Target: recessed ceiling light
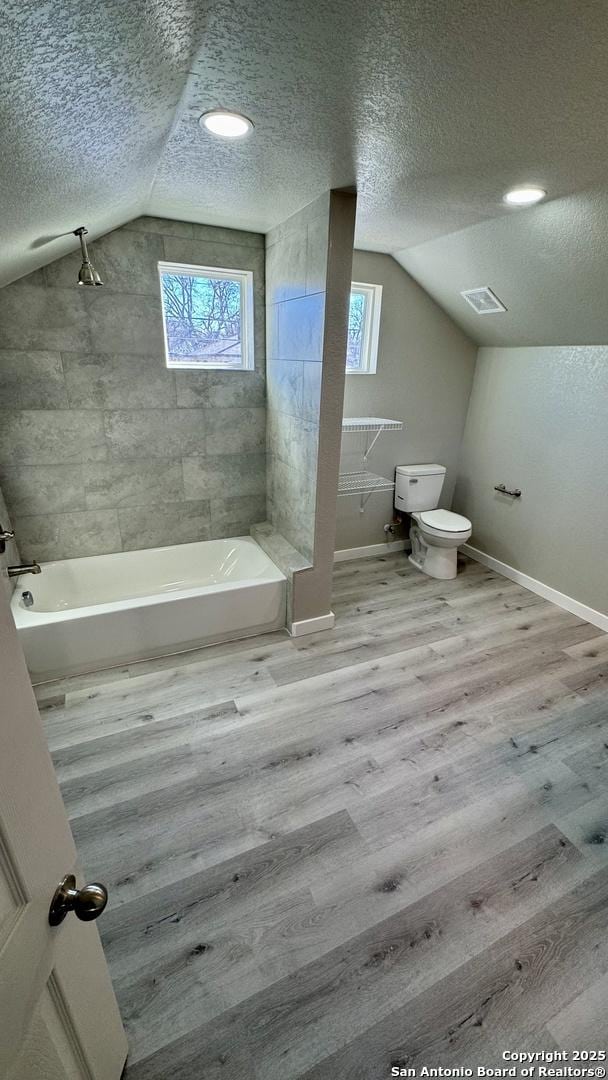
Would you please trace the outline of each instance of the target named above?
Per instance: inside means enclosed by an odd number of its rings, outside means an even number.
[[[547,193],[544,189],[534,186],[522,186],[508,191],[504,196],[504,201],[510,205],[519,206],[530,206],[540,201],[546,197]]]
[[[198,122],[214,135],[229,139],[243,137],[253,129],[253,123],[246,117],[240,114],[224,110],[213,110],[203,114]]]

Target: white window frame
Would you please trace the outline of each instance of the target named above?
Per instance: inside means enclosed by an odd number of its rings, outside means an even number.
[[[359,369],[346,368],[346,374],[350,376],[376,374],[382,299],[382,285],[357,282],[352,281],[351,286],[351,292],[355,291],[366,295],[365,315],[361,353],[362,364]]]
[[[161,301],[166,367],[171,370],[186,369],[194,370],[251,371],[255,370],[254,330],[253,271],[159,261],[158,268]],[[238,366],[203,361],[195,362],[176,361],[170,358],[168,342],[162,278],[162,273],[185,275],[196,277],[238,280],[240,284],[241,296],[241,362]]]

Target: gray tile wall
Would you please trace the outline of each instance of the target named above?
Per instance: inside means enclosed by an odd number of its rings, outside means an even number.
[[[275,529],[312,563],[313,558],[318,447],[329,220],[328,213],[328,196],[324,196],[267,235],[266,262],[267,303],[268,491],[269,519]]]
[[[252,530],[255,538],[288,576],[288,625],[327,615],[331,607],[332,578],[345,372],[348,311],[352,264],[356,200],[354,192],[329,191],[266,236],[268,452],[268,494],[269,522]]]
[[[43,560],[84,556],[249,533],[250,526],[266,519],[266,465],[264,237],[257,234],[161,219],[141,218],[91,243],[92,262],[103,273],[103,289],[82,289],[75,285],[80,261],[76,252],[0,290],[0,484],[17,533],[22,558]],[[157,263],[162,259],[254,271],[256,363],[255,372],[167,371],[165,364]],[[300,371],[308,347],[305,334],[286,331],[296,370]],[[305,419],[303,379],[300,421]]]

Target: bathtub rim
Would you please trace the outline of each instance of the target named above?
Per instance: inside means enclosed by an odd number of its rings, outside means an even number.
[[[250,535],[218,539],[233,541],[246,541],[248,546],[254,546],[264,557],[272,573],[256,578],[240,578],[215,584],[200,585],[185,589],[177,589],[167,592],[153,592],[146,595],[57,610],[35,610],[24,607],[21,601],[21,592],[25,591],[24,587],[29,581],[29,575],[22,575],[15,580],[15,586],[11,601],[11,608],[17,630],[24,630],[50,624],[89,618],[121,611],[147,607],[195,597],[255,588],[262,584],[287,582],[287,577]],[[40,564],[42,570],[68,562],[80,562],[86,559],[111,558],[115,556],[138,554],[137,550],[94,556],[82,556],[76,559],[52,560]],[[161,548],[142,549],[142,551],[168,551],[182,546],[191,547],[199,544],[214,543],[216,541],[196,541],[186,545],[167,545]]]

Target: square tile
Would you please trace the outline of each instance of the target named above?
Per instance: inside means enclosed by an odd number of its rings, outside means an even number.
[[[278,459],[274,459],[271,471],[272,524],[277,531],[281,533],[290,544],[308,560],[312,562],[314,543],[316,486],[313,480],[304,473],[294,469]]]
[[[313,294],[313,295],[286,301],[278,306],[278,340],[277,357],[284,360],[297,360],[321,362],[323,357],[324,311],[324,294]]]
[[[265,378],[262,371],[197,371],[179,370],[174,372],[177,392],[177,406],[182,407],[202,407],[219,408],[264,405],[265,399]]]
[[[147,506],[184,499],[181,458],[167,460],[138,458],[134,460],[108,462],[83,466],[84,497],[88,509],[115,508],[126,506]]]
[[[68,402],[60,352],[46,350],[28,351],[0,349],[0,408],[23,409],[43,409],[64,408],[68,407]]]
[[[164,343],[161,304],[160,287],[156,296],[110,293],[103,289],[86,289],[86,323],[89,329],[89,343],[83,346],[67,344],[61,347],[67,351],[81,351],[95,353],[120,353],[164,357]],[[54,296],[59,290],[47,290],[49,296]]]
[[[117,513],[113,510],[106,510],[16,517],[15,529],[19,537],[20,552],[23,559],[42,561],[67,559],[116,552],[121,550],[121,536],[119,531]]]
[[[286,235],[266,251],[266,287],[268,304],[276,304],[286,300],[305,295],[306,291],[307,259],[307,235],[306,226]]]
[[[321,391],[324,365],[316,362],[303,362],[303,387],[301,415],[307,419],[312,420],[318,424],[320,417]]]
[[[227,408],[213,410],[209,409],[205,410],[207,433],[205,442],[207,455],[253,452],[261,452],[265,450],[266,434],[266,410],[262,408]]]
[[[28,277],[0,289],[0,341],[3,348],[22,350],[85,350],[89,347],[90,341],[84,293],[92,290],[80,289],[75,285],[68,289],[49,289],[41,285],[28,285]]]
[[[26,465],[16,464],[0,466],[0,483],[5,498],[13,515],[57,514],[63,512],[86,509],[83,476],[83,467],[79,465]]]
[[[192,223],[193,238],[199,241],[232,244],[243,247],[251,247],[263,251],[265,239],[264,234],[203,224]]]
[[[228,269],[253,271],[255,279],[264,282],[265,266],[264,250],[257,247],[221,242],[216,239],[210,240],[191,239],[166,236],[163,241],[165,261]]]
[[[234,520],[227,520],[223,519],[220,521],[211,521],[209,529],[209,540],[233,538],[245,536],[249,536],[251,527],[257,523],[248,519],[242,520],[238,519]]]
[[[228,523],[243,522],[248,522],[249,526],[266,520],[266,502],[265,494],[234,497],[218,498],[212,499],[210,503],[210,513],[212,525],[216,526]]]
[[[266,486],[266,453],[244,453],[191,458],[185,457],[183,461],[184,491],[187,499],[215,499],[225,497],[265,496]]]
[[[269,413],[276,411],[287,414],[296,415],[301,415],[303,407],[304,365],[303,361],[293,361],[277,359],[267,361],[267,396]]]
[[[27,465],[66,464],[105,460],[108,455],[101,412],[75,410],[23,411],[4,411],[0,428],[0,462]]]
[[[124,551],[169,546],[209,539],[209,503],[205,501],[164,503],[154,507],[124,507],[117,510]]]
[[[132,410],[108,411],[103,414],[108,446],[113,456],[120,459],[137,458],[171,458],[204,453],[206,428],[209,422],[210,412],[200,409],[156,409],[152,410]]]
[[[312,477],[316,477],[317,467],[319,433],[318,426],[312,421],[277,412],[270,412],[267,421],[267,442],[269,451],[274,457],[278,458],[291,468],[303,472]]]
[[[65,379],[70,406],[74,408],[123,409],[170,408],[176,405],[175,374],[166,368],[165,361],[159,356],[117,353],[98,353],[90,354],[63,352]]]
[[[266,246],[267,250],[276,243],[290,233],[304,229],[309,224],[320,217],[329,218],[331,192],[328,190],[287,219],[275,226],[266,236]]]
[[[324,291],[327,283],[327,266],[329,243],[329,221],[328,216],[317,218],[307,226],[306,286],[306,293],[311,294]]]

